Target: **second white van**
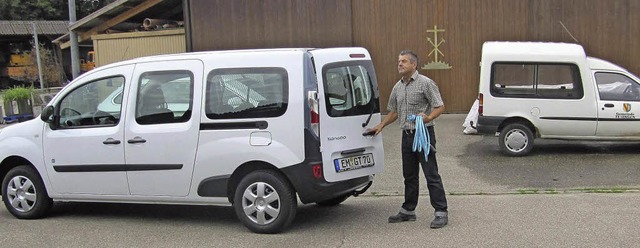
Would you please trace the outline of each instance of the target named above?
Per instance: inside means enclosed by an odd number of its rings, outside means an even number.
[[[625,69],[610,62],[587,56],[582,46],[576,44],[539,42],[487,42],[483,44],[479,90],[479,114],[477,128],[479,133],[493,135],[499,132],[499,146],[505,154],[515,156],[525,155],[532,151],[535,138],[552,139],[604,141],[640,141],[640,81],[638,77]]]

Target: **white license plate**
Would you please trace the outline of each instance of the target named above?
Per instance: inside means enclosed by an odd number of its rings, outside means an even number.
[[[359,169],[361,168],[370,167],[374,165],[374,159],[372,153],[354,156],[342,158],[334,159],[334,166],[337,173],[341,172]]]

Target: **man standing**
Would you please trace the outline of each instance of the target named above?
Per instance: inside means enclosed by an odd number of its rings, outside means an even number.
[[[388,113],[381,123],[369,130],[379,134],[383,128],[397,119],[402,130],[401,150],[402,154],[402,165],[405,189],[404,196],[404,202],[398,214],[389,217],[388,222],[393,223],[416,220],[415,210],[417,206],[419,194],[419,164],[421,165],[426,178],[431,204],[435,210],[435,217],[430,226],[432,228],[440,228],[445,226],[448,222],[447,202],[443,184],[439,175],[435,152],[436,139],[433,120],[444,112],[445,107],[438,88],[435,82],[426,76],[419,74],[417,70],[418,62],[418,57],[412,50],[405,50],[399,53],[398,69],[401,79],[395,84],[390,95],[388,105]],[[432,148],[426,161],[423,152],[414,152],[412,149],[415,132],[415,122],[407,120],[408,115],[417,115],[421,116],[430,136]]]

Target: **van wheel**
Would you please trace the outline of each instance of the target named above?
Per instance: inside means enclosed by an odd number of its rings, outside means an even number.
[[[47,192],[41,179],[36,171],[30,167],[26,166],[19,166],[10,170],[4,178],[2,182],[2,199],[6,207],[11,214],[20,219],[34,219],[43,217],[49,210],[53,203]]]
[[[284,178],[275,172],[266,170],[261,170],[250,173],[241,180],[236,189],[234,197],[234,208],[237,216],[247,228],[256,233],[278,233],[288,226],[293,220],[296,214],[297,200],[295,193]]]
[[[350,195],[343,195],[345,196],[341,196],[333,198],[328,200],[317,202],[316,204],[320,206],[327,207],[336,206],[340,204],[350,197]]]
[[[507,125],[501,130],[499,138],[499,144],[502,151],[506,154],[512,156],[523,156],[529,153],[533,147],[534,139],[531,129],[527,126],[523,124],[519,123],[513,123]]]

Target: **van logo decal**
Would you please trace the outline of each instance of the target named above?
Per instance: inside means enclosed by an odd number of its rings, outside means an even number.
[[[623,106],[624,111],[626,112],[630,112],[631,110],[631,105],[628,103],[624,103]]]
[[[347,137],[345,136],[331,136],[327,138],[329,142],[330,141],[341,140],[347,139]]]

